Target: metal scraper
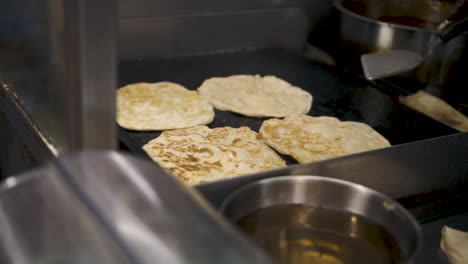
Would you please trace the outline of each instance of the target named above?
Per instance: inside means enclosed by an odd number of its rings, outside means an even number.
[[[447,42],[465,32],[468,30],[468,4],[468,0],[462,0],[456,12],[450,17],[454,20],[445,20],[439,27],[438,34],[432,38],[428,46],[428,51],[423,55],[413,51],[405,50],[391,50],[383,52],[363,54],[361,57],[361,63],[365,76],[369,80],[373,80],[387,77],[412,70],[420,65],[427,56],[431,54],[432,50],[439,45]]]
[[[406,50],[389,50],[389,51],[378,53],[373,53],[365,54],[361,56],[361,63],[365,77],[369,80],[379,79],[395,75],[412,70],[422,63],[424,57],[419,54],[418,53]]]

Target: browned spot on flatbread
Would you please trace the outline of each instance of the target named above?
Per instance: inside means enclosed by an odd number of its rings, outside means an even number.
[[[149,142],[143,148],[155,162],[164,168],[168,168],[170,172],[189,184],[195,184],[258,172],[261,171],[285,166],[285,162],[271,149],[261,140],[258,140],[258,134],[247,127],[236,128],[226,127],[211,129],[205,126],[197,126],[190,128],[177,130],[165,131],[157,138]]]
[[[213,155],[213,152],[208,148],[201,148],[199,152],[202,153],[206,153],[210,155]]]
[[[189,160],[192,162],[197,162],[198,160],[198,158],[197,158],[192,155],[188,155]]]

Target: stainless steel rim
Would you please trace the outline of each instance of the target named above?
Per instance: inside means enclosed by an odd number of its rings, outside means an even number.
[[[348,9],[343,6],[342,3],[343,0],[333,0],[333,4],[335,8],[339,10],[341,12],[357,19],[359,19],[364,21],[382,26],[392,27],[398,29],[402,29],[407,30],[424,32],[438,34],[437,30],[433,30],[429,29],[410,26],[403,25],[392,23],[384,22],[380,21],[355,13]]]
[[[344,185],[350,187],[354,189],[359,188],[360,190],[384,200],[395,201],[387,196],[383,194],[360,184],[338,179],[321,176],[311,175],[288,175],[286,176],[281,176],[269,178],[264,179],[247,184],[237,189],[231,193],[224,199],[219,208],[219,211],[224,215],[226,209],[229,204],[242,193],[261,184],[268,184],[274,182],[282,181],[286,181],[292,179],[297,179],[305,181],[310,180],[315,180],[332,183]],[[405,263],[409,260],[413,259],[416,254],[420,251],[422,238],[422,232],[419,224],[417,221],[409,211],[397,202],[395,202],[394,205],[403,215],[408,221],[415,231],[416,237],[416,245],[413,252],[407,256],[407,258],[401,263]],[[260,209],[261,207],[257,208]]]
[[[15,189],[34,180],[38,177],[35,173],[34,175],[14,176],[7,177],[7,178],[3,180],[0,184],[0,196],[5,195],[10,191]]]

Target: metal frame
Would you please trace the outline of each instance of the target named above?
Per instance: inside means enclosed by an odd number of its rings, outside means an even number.
[[[63,153],[86,149],[116,149],[117,143],[115,116],[115,93],[117,74],[117,2],[112,0],[95,1],[89,0],[67,1],[63,0],[45,1],[26,0],[8,5],[0,13],[10,19],[6,27],[14,30],[0,32],[0,40],[4,54],[11,56],[4,60],[0,71],[2,108],[11,123],[37,158],[52,157]]]
[[[65,59],[71,64],[66,66],[68,78],[65,83],[68,91],[68,103],[70,116],[67,121],[67,128],[69,135],[67,145],[69,151],[82,149],[97,148],[115,149],[117,144],[115,117],[115,93],[117,69],[116,49],[117,33],[117,6],[116,1],[110,0],[95,1],[91,0],[82,0],[80,1],[64,1],[65,19],[65,47],[69,48],[65,53]]]

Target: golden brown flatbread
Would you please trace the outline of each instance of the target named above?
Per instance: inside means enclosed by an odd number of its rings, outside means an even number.
[[[184,128],[211,123],[214,118],[214,110],[207,100],[200,96],[197,91],[191,91],[178,84],[169,82],[160,82],[158,83],[141,83],[131,84],[118,89],[117,94],[117,120],[118,124],[126,129],[144,131]]]
[[[284,167],[285,163],[261,138],[261,136],[247,127],[236,128],[228,127],[223,127],[211,129],[206,126],[198,126],[190,128],[168,131],[164,131],[159,137],[148,142],[143,148],[153,160],[165,169],[176,176],[183,181],[191,185],[214,181],[277,168]]]
[[[260,129],[260,133],[269,145],[280,153],[290,155],[301,163],[314,161],[376,149],[390,146],[390,143],[384,137],[367,125],[363,123],[353,122],[342,122],[335,118],[331,117],[315,117],[304,115],[292,115],[282,119],[272,119],[264,121]]]
[[[312,95],[298,87],[292,85],[285,81],[274,76],[244,75],[236,75],[227,77],[219,77],[211,78],[203,82],[198,89],[201,95],[208,99],[211,104],[216,108],[220,110],[230,111],[247,116],[258,117],[283,117],[292,114],[305,114],[310,110],[312,103]]]

